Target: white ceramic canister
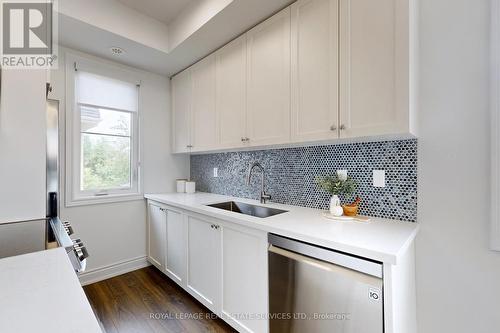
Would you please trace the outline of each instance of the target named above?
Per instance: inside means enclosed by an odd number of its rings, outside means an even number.
[[[179,179],[175,181],[177,182],[176,183],[177,193],[185,193],[186,191],[186,184],[187,180],[185,179]]]
[[[196,183],[193,181],[187,181],[185,185],[186,191],[186,193],[193,194],[191,193],[195,193],[196,189]]]

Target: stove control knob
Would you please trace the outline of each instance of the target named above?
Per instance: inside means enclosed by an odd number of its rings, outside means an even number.
[[[70,235],[74,234],[74,231],[71,225],[68,221],[65,221],[62,223],[64,228],[68,235]]]

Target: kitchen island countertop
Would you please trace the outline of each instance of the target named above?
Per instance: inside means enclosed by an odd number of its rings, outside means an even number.
[[[53,249],[0,259],[0,332],[29,333],[33,332],[46,333],[102,333],[100,327],[64,248]]]

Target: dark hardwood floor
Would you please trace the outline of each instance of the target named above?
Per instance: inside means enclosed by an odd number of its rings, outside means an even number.
[[[106,333],[133,333],[166,332],[179,333],[184,332],[188,333],[205,332],[237,332],[217,317],[172,281],[155,268],[151,266],[84,287],[85,292],[97,317],[99,318]]]

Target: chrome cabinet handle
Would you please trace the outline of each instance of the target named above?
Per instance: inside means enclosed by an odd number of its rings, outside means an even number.
[[[331,131],[336,131],[337,129],[336,125],[332,125],[330,128]]]
[[[346,127],[343,123],[340,127],[340,130],[345,130],[346,128]]]
[[[188,145],[185,147],[189,148],[193,148],[193,145]]]

